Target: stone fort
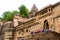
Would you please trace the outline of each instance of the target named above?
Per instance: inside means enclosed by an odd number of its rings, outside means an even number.
[[[43,32],[42,32],[39,34],[39,32],[36,31],[41,31],[45,29],[49,29],[49,31],[55,32],[57,34],[60,34],[60,2],[57,3],[52,5],[50,5],[38,11],[37,6],[36,8],[35,3],[33,6],[29,14],[29,18],[24,18],[20,16],[19,15],[19,14],[14,15],[13,20],[14,21],[0,21],[0,40],[21,40],[19,39],[23,38],[23,40],[40,40],[38,39],[33,39],[33,37],[38,38],[36,36],[37,36],[40,37],[38,36],[43,34],[45,33]],[[36,33],[32,34],[30,33],[32,32],[37,32],[37,34],[36,35],[35,37],[34,34]],[[49,40],[51,39],[47,39],[45,40]],[[54,33],[50,33],[53,34],[54,36]],[[28,39],[31,38],[32,37],[32,39]],[[52,36],[51,34],[50,36]],[[58,36],[59,36],[60,35],[58,35]],[[41,36],[41,37],[42,37],[43,36]],[[58,40],[58,39],[57,38],[57,40]]]

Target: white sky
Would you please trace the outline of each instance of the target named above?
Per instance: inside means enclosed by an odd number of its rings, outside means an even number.
[[[18,7],[23,4],[24,5],[30,10],[32,8],[33,4],[37,4],[36,5],[39,10],[46,6],[50,4],[54,4],[60,1],[60,0],[0,0],[0,18],[5,10],[6,11],[18,10]]]

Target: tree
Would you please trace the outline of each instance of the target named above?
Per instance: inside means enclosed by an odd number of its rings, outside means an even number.
[[[19,14],[23,17],[28,17],[29,13],[27,8],[23,5],[22,4],[19,8]]]
[[[5,11],[2,16],[2,18],[0,18],[0,20],[4,20],[9,21],[13,20],[14,13],[15,14],[20,14],[20,16],[24,17],[28,17],[29,13],[27,8],[23,5],[22,4],[19,8],[19,12],[15,10],[11,12],[12,11]]]
[[[13,11],[12,12],[13,16],[15,14],[19,14],[19,12],[15,10]]]
[[[15,10],[13,11],[12,12],[12,16],[16,15],[14,14],[19,14],[19,12]]]
[[[0,18],[0,22],[2,20],[1,16]]]
[[[3,13],[2,18],[2,20],[10,21],[14,19],[13,18],[14,14],[17,14],[19,12],[15,10],[14,11],[10,12],[12,11],[7,11]]]
[[[7,11],[5,12],[4,12],[2,16],[2,20],[11,21],[13,16],[12,13],[13,12]]]

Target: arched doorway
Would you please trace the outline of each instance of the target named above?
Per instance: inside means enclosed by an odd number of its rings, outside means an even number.
[[[43,30],[45,29],[49,29],[49,25],[47,20],[44,21]]]

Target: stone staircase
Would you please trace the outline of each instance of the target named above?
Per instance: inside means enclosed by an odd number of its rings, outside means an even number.
[[[47,32],[49,33],[40,32],[33,35],[32,36],[31,38],[25,40],[60,40],[60,34],[57,33],[52,31]]]

